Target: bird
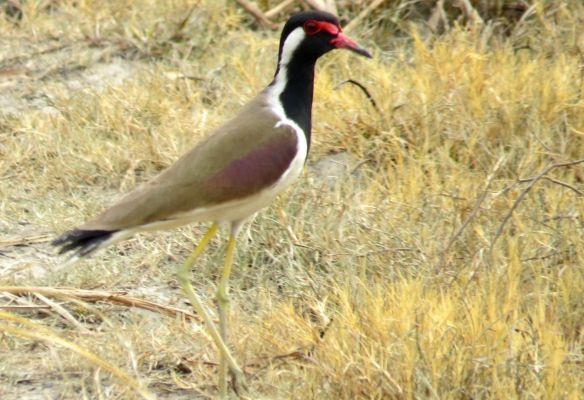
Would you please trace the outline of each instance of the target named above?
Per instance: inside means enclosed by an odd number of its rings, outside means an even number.
[[[169,229],[196,222],[211,222],[211,226],[190,255],[178,269],[177,278],[183,291],[196,312],[201,316],[219,354],[219,390],[221,398],[227,397],[227,372],[231,373],[233,388],[245,383],[245,375],[228,348],[228,327],[230,304],[228,282],[232,267],[237,237],[244,223],[269,204],[299,176],[306,162],[311,142],[312,108],[316,60],[334,49],[345,49],[371,59],[371,53],[343,33],[338,19],[335,15],[321,11],[304,11],[292,15],[284,25],[280,37],[277,65],[273,80],[232,118],[217,128],[160,174],[130,192],[96,217],[60,235],[52,243],[61,255],[66,253],[76,260],[141,232]],[[217,327],[189,280],[189,273],[197,259],[217,232],[219,224],[228,224],[230,231],[226,249],[223,268],[216,292],[219,326]]]

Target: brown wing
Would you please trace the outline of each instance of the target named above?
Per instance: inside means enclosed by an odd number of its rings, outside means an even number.
[[[131,192],[95,219],[84,224],[80,229],[118,230],[170,219],[176,214],[223,203],[227,201],[246,198],[274,184],[289,167],[297,151],[297,136],[290,126],[275,127],[278,120],[260,95],[250,103],[231,121],[219,128],[215,132],[162,173],[143,186]]]

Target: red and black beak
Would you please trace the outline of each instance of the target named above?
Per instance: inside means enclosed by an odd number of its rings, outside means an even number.
[[[367,50],[359,45],[358,43],[346,36],[341,32],[339,32],[336,37],[329,42],[336,48],[343,49],[347,49],[368,58],[372,58],[371,53]]]

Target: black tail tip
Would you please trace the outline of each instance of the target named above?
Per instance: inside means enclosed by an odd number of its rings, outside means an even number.
[[[59,248],[58,254],[63,254],[72,252],[74,256],[82,257],[87,255],[98,249],[102,243],[108,240],[117,231],[97,230],[88,230],[74,229],[64,233],[51,242],[52,245]]]

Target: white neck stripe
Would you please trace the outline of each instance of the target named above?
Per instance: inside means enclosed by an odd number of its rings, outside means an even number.
[[[283,46],[282,51],[280,62],[280,67],[286,66],[290,61],[294,53],[306,36],[302,27],[298,27],[289,34],[286,39]]]
[[[277,114],[286,119],[285,113],[279,99],[279,97],[284,90],[288,79],[287,74],[288,63],[289,63],[294,53],[305,38],[305,34],[302,27],[298,27],[289,34],[286,39],[282,48],[282,53],[279,62],[278,72],[275,78],[274,83],[271,87],[269,95],[270,101],[274,110],[277,110]]]

